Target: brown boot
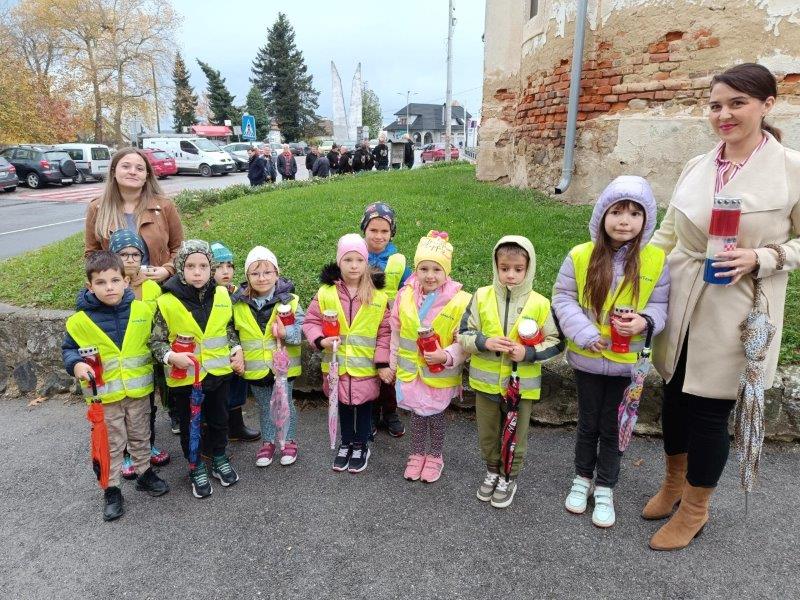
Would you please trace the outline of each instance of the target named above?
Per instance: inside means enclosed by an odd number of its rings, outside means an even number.
[[[667,518],[672,514],[676,504],[680,501],[683,488],[686,480],[687,466],[687,453],[673,455],[665,455],[666,463],[665,477],[660,489],[648,502],[642,512],[642,518],[649,520],[657,520]]]
[[[652,550],[675,550],[684,548],[701,532],[708,519],[708,507],[714,488],[693,487],[686,482],[678,509],[669,521],[654,534],[649,543]]]

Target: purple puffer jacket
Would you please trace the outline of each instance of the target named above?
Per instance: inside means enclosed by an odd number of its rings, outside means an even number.
[[[578,303],[578,293],[572,257],[568,254],[561,267],[552,293],[552,310],[564,335],[584,349],[600,339],[600,334],[596,326],[586,316]],[[645,179],[635,176],[620,176],[611,182],[602,193],[595,205],[589,226],[591,240],[596,241],[603,216],[612,205],[621,200],[628,199],[635,201],[644,207],[646,218],[645,229],[642,239],[642,247],[649,242],[655,230],[657,215],[657,205],[650,186]],[[652,318],[655,327],[654,336],[664,328],[667,314],[670,281],[668,267],[665,261],[661,275],[646,307],[642,312]],[[631,365],[618,363],[602,358],[592,358],[576,354],[567,350],[567,361],[574,368],[589,373],[616,376],[630,376]],[[631,245],[626,244],[616,252],[613,263],[614,273],[612,289],[616,288],[623,276],[624,262]]]

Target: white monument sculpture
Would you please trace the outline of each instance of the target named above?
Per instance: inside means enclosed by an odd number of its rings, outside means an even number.
[[[335,65],[332,60],[331,65],[332,87],[333,117],[333,131],[335,140],[340,143],[347,141],[353,142],[357,140],[357,129],[362,126],[362,101],[363,85],[361,77],[361,66],[359,62],[352,81],[349,114],[345,112],[345,107],[341,79]]]

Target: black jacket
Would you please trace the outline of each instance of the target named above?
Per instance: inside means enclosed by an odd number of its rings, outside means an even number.
[[[311,171],[311,175],[315,177],[319,177],[324,178],[328,177],[330,173],[330,164],[328,158],[325,156],[320,156],[314,163]]]
[[[404,164],[409,168],[413,167],[414,161],[414,147],[412,141],[405,142],[404,155]]]
[[[353,165],[353,156],[352,152],[348,151],[345,153],[340,155],[338,165],[338,172],[342,174],[353,173],[354,170]]]
[[[295,176],[297,169],[296,161],[293,155],[288,158],[282,153],[277,156],[277,171],[283,176]]]
[[[266,169],[266,162],[263,156],[258,154],[254,154],[248,158],[248,178],[252,186],[261,185],[265,183],[267,178]]]
[[[319,155],[312,152],[305,156],[305,166],[309,173],[312,171],[314,164],[319,157]]]
[[[371,151],[367,148],[359,147],[355,152],[353,156],[353,171],[355,172],[372,170],[374,163]]]
[[[340,156],[338,150],[332,150],[327,153],[327,156],[331,172],[335,174],[338,172],[339,162]]]
[[[389,151],[388,146],[384,143],[379,143],[372,151],[372,155],[375,162],[375,165],[378,170],[384,170],[388,168],[389,160]]]
[[[277,172],[273,161],[271,155],[264,155],[263,157],[265,166],[265,170],[266,178],[273,183],[275,183],[277,179]]]

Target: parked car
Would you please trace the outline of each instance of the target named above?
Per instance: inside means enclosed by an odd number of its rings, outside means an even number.
[[[445,143],[435,143],[424,146],[421,155],[421,163],[441,161],[445,159]],[[459,157],[459,149],[452,145],[450,145],[451,153],[450,155],[452,160],[457,160]]]
[[[6,148],[0,154],[16,168],[17,177],[32,189],[40,188],[44,183],[60,183],[64,188],[73,184],[73,179],[77,173],[75,163],[66,152],[47,145],[19,145]]]
[[[111,157],[111,154],[108,147],[100,144],[87,144],[71,143],[69,144],[59,144],[54,147],[64,150],[75,162],[76,167],[78,171],[74,179],[75,183],[85,183],[88,177],[98,181],[103,181],[108,175]]]
[[[16,169],[9,161],[0,156],[0,187],[6,192],[14,192],[19,183],[19,180],[17,176]]]
[[[332,147],[335,142],[332,138],[328,138],[319,140],[319,146],[320,154],[326,154],[330,151]]]
[[[161,149],[174,157],[180,173],[198,173],[202,176],[207,177],[217,174],[225,175],[235,170],[235,163],[228,153],[207,139],[189,135],[185,136],[155,137],[142,137],[142,148]]]
[[[249,160],[248,149],[252,147],[260,148],[260,144],[255,142],[236,142],[222,146],[222,149],[229,153],[235,162],[239,171],[244,171],[248,169]]]
[[[177,165],[174,158],[166,152],[158,148],[147,148],[142,150],[150,163],[158,179],[164,179],[171,175],[176,175],[178,171]]]

